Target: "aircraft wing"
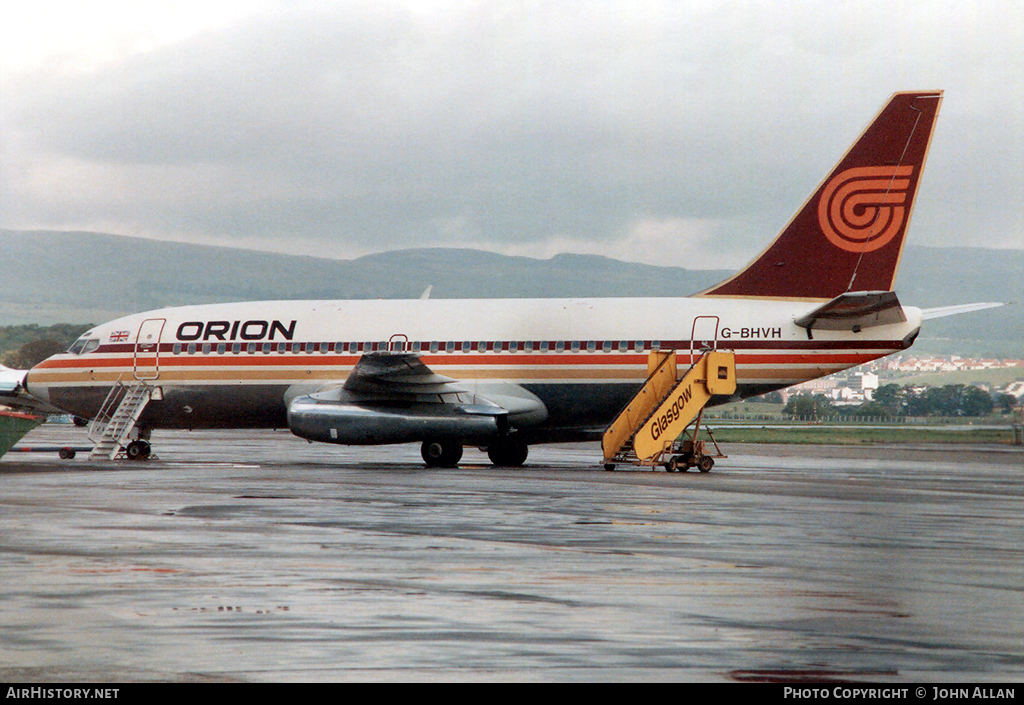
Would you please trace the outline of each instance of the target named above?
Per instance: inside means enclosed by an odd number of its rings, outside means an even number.
[[[485,439],[503,437],[514,427],[538,423],[547,418],[547,409],[539,398],[517,384],[458,380],[436,374],[414,353],[379,352],[362,355],[344,383],[328,385],[311,394],[294,398],[288,406],[289,427],[296,435],[312,440],[352,444],[400,443],[429,437],[442,438]]]
[[[434,373],[415,353],[402,353],[383,352],[379,353],[368,353],[362,356],[350,374],[342,387],[346,391],[372,397],[391,398],[410,395],[454,393],[465,390],[457,389],[457,380]]]
[[[812,329],[831,330],[850,330],[857,332],[864,328],[905,322],[907,320],[895,293],[891,291],[844,292],[825,304],[794,320],[796,325],[806,328],[810,337]]]

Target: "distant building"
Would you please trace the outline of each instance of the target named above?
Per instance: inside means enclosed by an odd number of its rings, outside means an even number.
[[[861,377],[861,389],[864,400],[873,400],[874,392],[879,388],[879,379],[877,374],[866,372]]]

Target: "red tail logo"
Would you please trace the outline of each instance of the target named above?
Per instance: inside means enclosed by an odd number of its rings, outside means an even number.
[[[823,190],[818,205],[818,220],[824,234],[832,244],[846,251],[857,253],[871,252],[884,246],[896,236],[904,222],[906,214],[905,202],[914,166],[853,167],[836,175]]]
[[[891,291],[908,230],[942,96],[938,91],[895,93],[856,141],[804,203],[771,244],[739,273],[701,293],[705,296],[777,298],[827,300],[849,291]]]

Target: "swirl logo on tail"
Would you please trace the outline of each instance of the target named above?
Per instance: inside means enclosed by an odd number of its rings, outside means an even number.
[[[871,252],[884,246],[896,236],[904,222],[906,214],[905,203],[914,166],[901,166],[858,167],[845,170],[834,177],[823,190],[818,206],[818,219],[823,232],[832,244],[846,251],[857,253]]]

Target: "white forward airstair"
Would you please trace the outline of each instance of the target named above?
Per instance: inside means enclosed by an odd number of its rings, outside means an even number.
[[[138,420],[151,397],[151,387],[141,380],[135,380],[130,384],[125,384],[119,379],[108,394],[99,412],[90,425],[88,438],[95,444],[89,459],[114,459],[126,452],[126,442],[130,437]]]

